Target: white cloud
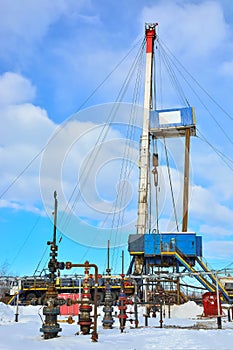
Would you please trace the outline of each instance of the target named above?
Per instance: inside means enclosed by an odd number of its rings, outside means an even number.
[[[190,205],[190,215],[195,217],[201,222],[211,222],[214,226],[217,223],[224,223],[233,224],[233,211],[228,208],[227,206],[223,205],[215,198],[214,194],[211,190],[201,187],[203,186],[198,186],[194,185],[192,188],[192,199]]]
[[[24,104],[10,105],[10,106],[0,109],[1,115],[1,119],[4,119],[4,123],[1,130],[1,142],[4,146],[5,142],[8,146],[11,145],[16,144],[20,141],[22,145],[24,144],[31,145],[32,148],[43,145],[43,144],[49,136],[55,126],[53,122],[49,119],[45,110],[41,108],[30,103],[26,103]]]
[[[132,205],[135,207],[137,199],[137,189],[134,182],[135,174],[135,167],[137,174],[138,147],[138,143],[129,145],[126,153],[125,145],[125,141],[122,136],[122,131],[129,127],[124,122],[120,123],[125,116],[125,109],[129,112],[131,105],[121,106],[117,114],[117,124],[102,123],[102,119],[107,120],[106,112],[111,113],[113,104],[108,105],[94,106],[90,110],[82,111],[76,115],[76,118],[66,121],[62,128],[55,138],[53,138],[44,153],[41,168],[41,186],[43,199],[46,207],[50,210],[52,198],[51,193],[54,188],[54,180],[58,182],[58,186],[60,209],[64,210],[68,203],[71,207],[75,198],[77,198],[77,202],[74,209],[77,221],[81,217],[85,217],[87,222],[95,222],[99,223],[104,221],[109,214],[105,227],[112,223],[112,216],[114,207],[121,208],[126,206],[126,211],[131,211]],[[122,171],[122,160],[124,158],[125,162],[129,162],[129,168],[122,173],[123,179],[127,176],[128,183],[123,186],[123,190],[120,195],[124,197],[117,204],[116,201],[120,174]],[[75,192],[71,202],[67,202],[75,188]],[[126,194],[126,186],[129,192]],[[94,120],[89,122],[87,120]]]
[[[191,181],[192,185],[191,189],[190,212],[190,221],[200,232],[212,237],[214,236],[229,236],[231,233],[231,228],[233,223],[233,219],[232,201],[233,197],[232,180],[232,171],[213,150],[210,152],[209,148],[204,147],[200,140],[196,139],[194,145],[196,147],[192,147],[191,155],[193,174]],[[226,154],[227,150],[224,149],[225,145],[223,143],[217,147]]]
[[[9,36],[13,36],[17,38],[22,39],[27,42],[31,42],[39,39],[43,37],[47,31],[50,25],[58,19],[62,14],[66,12],[67,6],[66,1],[62,0],[42,0],[39,2],[33,2],[29,0],[21,0],[20,2],[16,2],[13,0],[9,0],[1,3],[0,8],[0,17],[1,21],[0,32],[1,35],[8,34],[8,38]]]
[[[4,189],[40,150],[45,144],[56,125],[49,119],[46,110],[32,104],[36,96],[36,89],[29,80],[19,74],[8,72],[0,77],[0,114],[5,126],[1,128],[0,153],[2,168],[2,185]],[[140,27],[141,33],[145,21],[159,21],[159,33],[171,49],[175,48],[190,57],[207,56],[219,47],[228,37],[228,27],[224,19],[221,5],[213,0],[196,4],[172,1],[151,7],[144,7],[143,23]],[[79,42],[57,38],[56,45],[50,43],[48,48],[60,62],[58,64],[49,57],[53,63],[51,71],[57,103],[68,105],[67,98],[72,95],[76,102],[77,95],[82,95],[87,85],[96,86],[95,81],[100,81],[118,60],[120,49],[117,54],[114,45],[109,45],[106,53],[106,41],[98,41],[102,34],[97,29],[96,33],[88,32],[88,41]],[[87,16],[81,13],[82,6],[91,6],[90,2],[82,2],[60,0],[35,2],[23,0],[19,3],[10,1],[0,4],[0,46],[10,53],[25,55],[25,48],[31,50],[42,40],[57,21],[67,15],[71,20],[79,19],[87,23],[98,23],[99,17]],[[211,223],[216,234],[222,223],[232,224],[232,212],[224,201],[232,199],[231,173],[221,169],[221,177],[216,176],[218,165],[213,158],[204,157],[199,157],[198,179],[207,181],[204,185],[198,187],[199,181],[193,187],[191,203],[191,216],[203,223],[208,222],[202,229],[211,232]],[[39,166],[38,162],[32,165],[28,171],[7,195],[2,205],[28,210],[32,210],[34,204],[40,197],[38,179]],[[112,167],[100,168],[101,176],[96,177],[98,188],[92,184],[85,195],[96,208],[108,209],[109,201],[115,197],[116,174],[119,170],[116,162]],[[79,166],[94,144],[97,134],[93,133],[79,143],[79,148],[73,147],[72,152],[65,156],[62,178],[65,192],[70,194],[77,179]],[[163,204],[159,209],[163,210],[162,225],[167,227],[168,219],[174,228],[171,201],[169,205],[170,193],[166,172],[164,183],[164,192],[160,194]],[[79,135],[95,125],[96,120],[87,119],[91,122],[85,124],[83,120],[74,127],[71,122],[69,131],[53,154],[54,159],[62,154],[62,147],[68,138],[73,136],[78,125]],[[54,168],[52,159],[46,180],[45,187],[52,202],[52,191],[59,186],[60,179],[55,176],[60,175],[61,169]],[[106,99],[116,89],[129,67],[125,63],[105,88],[103,95]],[[181,213],[182,198],[181,191],[182,181],[178,169],[172,169],[173,188],[178,199],[178,212]],[[92,209],[82,206],[78,208],[79,214],[92,216]],[[117,156],[116,148],[110,147],[103,155],[103,162],[106,156]],[[135,217],[135,211],[130,208],[126,214],[130,219]],[[231,62],[226,62],[223,70],[231,72]],[[103,216],[99,212],[95,219],[103,223]],[[178,153],[177,163],[184,162]],[[221,234],[228,235],[228,230],[224,229]],[[111,137],[118,136],[111,130]],[[95,176],[98,169],[91,169]],[[114,170],[114,180],[110,175]],[[135,207],[137,199],[134,193]],[[92,187],[96,192],[89,192]],[[104,169],[107,178],[104,180]],[[96,53],[93,57],[93,47]],[[49,63],[47,68],[50,75]],[[38,60],[45,57],[39,56]]]
[[[143,22],[159,22],[159,36],[161,33],[161,38],[166,42],[171,51],[179,52],[181,51],[189,56],[197,57],[198,56],[209,55],[213,50],[217,49],[228,36],[228,26],[224,18],[223,10],[221,4],[215,1],[203,1],[196,4],[189,2],[166,2],[162,1],[157,5],[144,8],[142,19]]]
[[[33,105],[30,101],[35,98],[35,88],[28,79],[18,74],[8,72],[0,77],[0,119],[3,121],[0,129],[0,152],[1,174],[1,194],[11,184],[22,171],[42,149],[46,143],[51,133],[54,129],[55,125],[48,117],[46,111],[37,106]],[[39,179],[39,165],[40,157],[38,156],[25,173],[15,182],[13,187],[3,196],[1,203],[1,207],[8,207],[16,209],[23,209],[38,212],[35,203],[40,200]]]
[[[0,111],[2,123],[0,131],[1,135],[1,145],[4,150],[10,147],[24,147],[28,146],[29,153],[32,149],[42,146],[49,134],[54,128],[54,123],[49,119],[45,110],[32,104],[31,102],[35,97],[36,90],[29,80],[21,75],[14,73],[8,72],[0,76]]]
[[[215,225],[211,225],[212,221],[211,221],[207,224],[200,225],[200,233],[206,236],[206,234],[208,238],[211,237],[213,238],[213,236],[218,237],[222,237],[233,236],[233,232],[231,227],[228,228],[224,226],[226,225],[219,226]]]
[[[209,189],[218,200],[223,203],[228,201],[233,198],[233,189],[231,185],[232,177],[232,165],[230,161],[231,157],[230,148],[226,149],[226,145],[222,142],[218,146],[216,143],[222,141],[220,137],[219,140],[216,140],[214,146],[221,151],[223,155],[228,156],[229,160],[224,158],[217,155],[213,150],[210,152],[208,147],[205,147],[205,145],[199,141],[200,142],[195,142],[195,146],[192,150],[191,161],[192,161],[193,173],[194,181],[198,184],[201,182],[203,186]],[[225,159],[226,163],[223,161]]]
[[[0,77],[0,106],[5,105],[22,103],[30,101],[34,99],[36,92],[35,86],[32,85],[30,81],[21,75],[16,73],[10,72],[6,72],[1,76]]]
[[[205,258],[212,259],[213,259],[216,261],[221,260],[225,260],[232,259],[233,241],[231,240],[222,240],[224,241],[216,240],[212,240],[214,241],[205,242],[204,254]]]
[[[118,123],[114,126],[106,124],[99,126],[113,108],[105,105],[93,108],[92,114],[88,110],[80,112],[76,117],[69,120],[55,130],[56,125],[49,119],[45,110],[29,102],[6,105],[0,109],[0,115],[4,122],[0,132],[1,143],[0,156],[2,179],[1,183],[3,192],[28,164],[37,156],[48,141],[51,136],[53,137],[43,154],[43,158],[40,175],[40,156],[36,158],[24,174],[20,175],[19,178],[3,197],[0,206],[19,210],[32,211],[40,214],[43,203],[50,214],[53,203],[53,190],[58,190],[60,210],[64,210],[68,199],[79,181],[82,187],[81,196],[78,200],[78,209],[74,211],[77,217],[82,216],[87,218],[87,222],[94,220],[98,222],[104,221],[108,212],[112,213],[116,201],[118,183],[125,142],[122,138],[121,129],[125,130],[129,126],[124,123],[126,113],[124,108],[120,108]],[[122,208],[133,201],[135,207],[137,199],[137,189],[134,182],[126,198],[116,204]],[[131,150],[125,157],[129,157],[130,165],[135,167],[137,171],[138,150],[135,157],[135,149],[138,145],[138,141],[136,146],[131,145]],[[125,215],[126,220],[132,220],[132,210],[129,206]],[[45,197],[42,205],[40,190]],[[17,95],[11,102],[20,100]],[[113,218],[108,219],[108,228]],[[131,105],[127,105],[127,111],[131,109]],[[62,197],[64,192],[64,202]]]
[[[47,34],[53,24],[65,17],[68,17],[71,22],[71,20],[75,21],[83,8],[91,8],[91,2],[82,0],[77,1],[73,0],[42,0],[38,1],[24,0],[19,1],[9,0],[0,2],[0,39],[1,57],[8,60],[14,54],[15,59],[21,57],[22,61],[25,61],[26,57],[34,52],[35,47],[38,45]]]

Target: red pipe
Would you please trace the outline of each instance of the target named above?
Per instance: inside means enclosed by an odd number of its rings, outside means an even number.
[[[74,264],[70,262],[66,262],[66,269],[70,269],[74,267],[80,267],[89,268],[93,267],[95,270],[95,276],[94,295],[94,322],[92,336],[92,340],[93,342],[97,342],[98,341],[97,324],[97,300],[98,296],[97,295],[98,277],[98,266],[95,264],[89,264],[89,262],[87,261],[83,264]]]

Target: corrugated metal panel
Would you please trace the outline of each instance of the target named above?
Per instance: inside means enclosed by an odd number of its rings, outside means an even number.
[[[144,252],[145,256],[150,256],[159,255],[160,253],[160,235],[158,234],[145,234],[144,241]]]
[[[130,236],[129,234],[128,245],[128,249],[129,253],[143,253],[144,251],[144,235],[142,234],[131,234]]]
[[[158,255],[162,252],[173,252],[177,250],[181,251],[184,254],[188,256],[196,256],[197,246],[196,233],[162,233],[160,234],[149,234],[145,235],[145,240],[144,245],[145,255]]]
[[[196,256],[196,236],[194,233],[193,235],[187,234],[183,234],[181,235],[177,235],[176,242],[177,248],[184,254],[188,256]]]
[[[196,244],[197,242],[196,247],[196,254],[198,257],[202,257],[202,237],[200,236],[196,236]]]
[[[79,304],[73,304],[70,306],[64,305],[60,306],[60,315],[69,316],[77,316],[79,313]],[[67,299],[76,300],[80,298],[81,296],[80,294],[76,293],[61,293],[63,294],[58,294],[58,298],[62,298],[66,300]]]
[[[171,233],[149,234],[139,235],[135,234],[129,235],[129,252],[132,254],[140,254],[144,253],[145,257],[149,257],[158,256],[163,252],[173,252],[177,251],[182,253],[188,257],[193,258],[197,256],[202,256],[202,236],[196,236],[196,233],[188,233],[182,232],[180,233]]]

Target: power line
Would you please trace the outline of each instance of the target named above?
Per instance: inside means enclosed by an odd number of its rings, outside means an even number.
[[[233,160],[224,154],[214,146],[210,143],[211,142],[207,140],[205,136],[201,133],[199,129],[196,130],[200,133],[201,136],[199,136],[197,135],[198,138],[208,144],[213,150],[227,166],[232,172],[233,170],[233,166],[231,166],[228,162],[232,163],[233,165]]]
[[[103,127],[95,143],[94,152],[92,155],[93,160],[88,162],[85,166],[83,171],[80,176],[79,183],[83,179],[84,182],[83,185],[87,182],[91,172],[91,168],[93,167],[93,163],[96,163],[97,157],[101,150],[101,147],[96,148],[97,144],[101,146],[106,138],[108,133],[110,129],[109,126],[114,120],[116,116],[117,111],[119,108],[119,102],[121,102],[129,84],[130,80],[132,79],[132,75],[137,65],[138,55],[137,55],[126,78],[120,91],[117,96],[116,101],[110,111],[108,118]],[[74,210],[77,204],[78,199],[79,199],[81,194],[80,189],[78,192],[70,209],[69,205],[77,189],[79,184],[78,182],[77,182],[68,201],[64,213],[69,207],[69,213]],[[71,215],[67,216],[63,225],[63,232],[65,228],[69,223],[71,219]],[[144,44],[142,43],[140,47],[139,52],[140,53]]]
[[[139,88],[138,86],[140,79],[141,71],[140,73],[143,49],[145,45],[145,40],[143,40],[135,59],[125,80],[122,87],[119,92],[116,101],[122,100],[122,99],[129,85],[130,80],[132,80],[133,74],[138,66],[139,71],[136,78],[137,83],[136,84],[137,87],[134,91],[134,96],[138,96],[138,92]],[[125,162],[125,157],[127,160],[129,156],[128,152],[129,152],[130,143],[133,138],[133,132],[134,128],[133,127],[134,123],[132,122],[132,116],[136,117],[135,116],[135,105],[136,105],[135,101],[136,97],[133,97],[133,105],[130,112],[130,120],[127,124],[128,125],[127,130],[126,140],[125,141],[124,154],[121,166],[120,179],[121,182],[123,175],[123,170],[124,166],[123,165]],[[111,227],[110,238],[113,232],[113,228],[115,224],[116,218],[116,210],[117,206],[121,201],[119,192],[118,191],[116,200],[114,206],[112,206],[113,215]],[[117,112],[112,110],[110,113],[109,118],[111,118],[110,122],[113,122],[113,117],[114,119]],[[102,223],[101,227],[105,227],[104,226],[110,214],[108,213]],[[74,203],[72,207],[76,206],[77,201],[80,195],[80,190],[77,195]],[[102,143],[107,134],[102,137],[102,141],[100,142],[101,133],[98,138],[97,143]],[[95,237],[93,238],[93,242],[95,241],[99,233],[97,228]],[[83,255],[82,260],[83,260],[90,248],[89,246],[86,251]],[[115,246],[116,244],[116,237],[118,232],[118,228],[119,222],[117,225],[117,229],[115,237]],[[63,227],[68,225],[70,218],[67,219]],[[115,249],[113,249],[113,253],[112,262],[114,259]],[[94,159],[96,159],[100,148],[96,153]],[[131,169],[125,177],[125,178],[129,177]],[[73,192],[77,189],[78,184],[77,183]],[[88,174],[84,177],[87,181]],[[84,175],[84,171],[81,175],[83,177]],[[118,223],[120,219],[118,216]],[[123,220],[123,214],[121,220]],[[108,131],[106,129],[106,134]],[[90,165],[93,166],[93,163]]]
[[[57,130],[53,135],[52,137],[42,148],[31,160],[27,165],[14,179],[0,194],[0,200],[12,187],[21,177],[30,167],[33,163],[43,152],[49,144],[61,131],[64,127],[69,121],[70,120],[67,120],[62,123],[63,127],[61,128],[57,128]],[[126,59],[131,53],[138,45],[141,41],[141,39],[136,42],[136,43],[127,53],[115,66],[111,72],[107,74],[107,75],[103,80],[92,92],[81,104],[73,115],[74,115],[79,112],[94,95],[104,84],[110,77],[119,67]]]
[[[186,83],[197,98],[201,104],[207,111],[218,127],[222,132],[228,141],[233,145],[233,143],[232,139],[227,133],[223,127],[221,126],[219,122],[214,116],[208,108],[207,106],[202,100],[194,89],[192,85],[187,79],[183,73],[174,61],[171,60],[171,57],[170,59],[174,66],[177,70]],[[218,106],[224,113],[224,114],[228,116],[230,120],[233,120],[233,117],[228,114],[220,105],[220,104],[215,101],[211,96],[198,82],[187,70],[177,58],[171,52],[167,47],[165,44],[164,45],[169,53],[175,60],[183,70],[196,84],[210,99],[210,100]],[[166,52],[160,44],[161,48],[165,54]],[[168,53],[167,56],[169,57]]]
[[[221,111],[222,109],[222,111],[229,119],[233,121],[233,116],[232,116],[215,100],[207,91],[194,77],[185,67],[177,58],[169,49],[163,41],[163,44],[166,48],[169,53],[182,68],[192,79],[196,84],[210,99]]]
[[[177,232],[179,232],[178,220],[177,215],[175,201],[174,197],[174,193],[172,183],[170,167],[169,163],[168,154],[166,143],[166,141],[165,136],[163,139],[165,152],[166,158],[167,167],[169,180],[170,188],[171,190],[172,202],[174,214],[176,224]]]
[[[29,232],[23,243],[19,249],[18,250],[10,265],[11,266],[13,265],[15,261],[18,257],[19,255],[22,251],[25,245],[33,232],[38,224],[38,223],[41,218],[42,217],[38,216],[35,221],[35,222],[33,226]]]

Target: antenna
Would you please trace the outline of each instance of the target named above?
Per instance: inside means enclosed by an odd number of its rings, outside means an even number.
[[[52,241],[53,246],[56,246],[56,235],[57,219],[57,205],[58,207],[57,200],[57,193],[58,192],[54,191],[54,224],[53,239],[53,243]]]
[[[107,275],[110,275],[111,271],[110,264],[110,240],[108,240],[107,256],[107,267],[106,271]]]
[[[122,275],[124,275],[124,250],[122,250]]]

